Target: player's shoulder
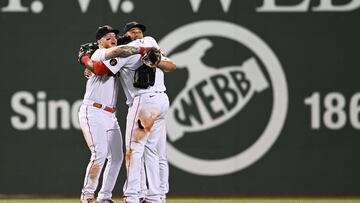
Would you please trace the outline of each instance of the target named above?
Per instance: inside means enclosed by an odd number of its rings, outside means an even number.
[[[134,40],[128,43],[127,45],[130,46],[139,46],[140,41],[137,39],[138,40]]]
[[[154,40],[156,39],[150,36],[147,36],[143,38],[144,42],[144,44],[149,45],[147,46],[152,46],[159,47],[159,46],[156,40]]]
[[[105,53],[104,52],[107,50],[105,49],[97,49],[93,54],[91,57],[91,60],[96,61],[100,61],[101,59],[101,55]]]
[[[145,35],[144,40],[150,42],[157,43],[157,42],[154,37],[150,36],[146,36]]]

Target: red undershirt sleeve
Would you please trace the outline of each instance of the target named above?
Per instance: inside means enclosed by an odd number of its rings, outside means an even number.
[[[97,75],[102,76],[111,72],[102,61],[97,61],[93,63],[93,71],[95,75]]]

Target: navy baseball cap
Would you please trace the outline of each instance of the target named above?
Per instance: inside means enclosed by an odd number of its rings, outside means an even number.
[[[116,35],[119,34],[120,31],[116,29],[115,29],[108,25],[104,25],[104,26],[99,27],[97,31],[96,32],[96,40],[99,40],[100,39],[107,34],[112,32],[116,34]]]
[[[128,32],[129,30],[135,27],[137,27],[141,29],[143,33],[144,32],[146,31],[146,26],[137,22],[133,21],[132,22],[128,22],[124,27],[124,33]]]

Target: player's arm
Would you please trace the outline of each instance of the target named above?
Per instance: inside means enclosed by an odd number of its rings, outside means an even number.
[[[96,75],[101,76],[102,76],[111,72],[107,67],[102,61],[92,61],[88,55],[84,55],[81,60],[82,60],[82,63],[85,64],[86,68],[90,70]]]
[[[119,46],[106,49],[103,59],[106,60],[113,58],[120,57],[126,57],[130,56],[134,54],[142,54],[149,48],[142,47],[138,47],[123,45]],[[107,66],[101,61],[92,61],[89,55],[83,55],[81,59],[82,63],[96,75],[101,76],[105,75],[111,72],[111,70],[107,68]]]
[[[166,72],[170,72],[175,70],[176,69],[176,65],[172,60],[167,57],[163,55],[163,52],[161,55],[161,60],[157,66],[159,68]],[[158,44],[154,38],[150,36],[145,36],[147,37],[143,37],[148,41],[155,47],[160,48]]]
[[[175,70],[176,68],[176,64],[170,59],[166,57],[162,56],[162,58],[160,62],[157,66],[159,68],[167,72],[170,72]]]
[[[113,48],[108,48],[105,53],[105,60],[106,60],[118,57],[122,57],[122,58],[130,56],[136,54],[142,54],[149,48],[142,47],[138,47],[126,45],[119,45],[121,46],[111,47]]]

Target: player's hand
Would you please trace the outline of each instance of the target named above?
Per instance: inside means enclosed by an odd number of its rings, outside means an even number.
[[[89,79],[93,73],[92,72],[89,68],[85,68],[84,71],[84,75],[86,79]]]
[[[154,47],[150,47],[145,53],[142,57],[142,63],[146,65],[153,68],[157,66],[160,63],[161,59],[161,50],[158,48]]]

